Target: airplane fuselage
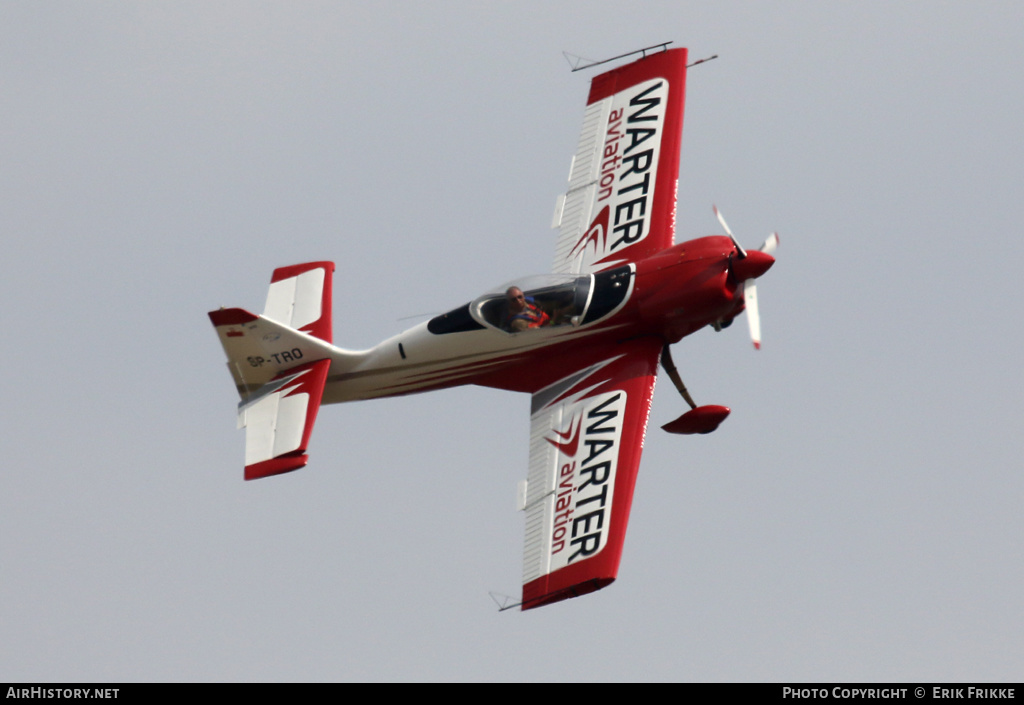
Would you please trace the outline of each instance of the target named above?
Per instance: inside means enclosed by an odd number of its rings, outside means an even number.
[[[619,342],[652,335],[670,344],[710,324],[729,321],[743,310],[743,294],[730,270],[737,249],[727,236],[710,236],[678,244],[638,262],[595,275],[586,306],[596,307],[610,299],[611,310],[593,320],[582,314],[570,322],[510,333],[487,319],[486,308],[493,303],[484,297],[387,339],[370,350],[334,355],[322,403],[334,403],[402,395],[470,384],[527,392],[555,381],[565,368],[565,357],[570,355],[581,368],[607,356]],[[546,360],[561,361],[547,366]]]

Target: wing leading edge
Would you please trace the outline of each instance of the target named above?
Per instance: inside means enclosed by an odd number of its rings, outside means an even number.
[[[673,244],[685,91],[687,49],[676,49],[654,54],[593,78],[577,151],[573,158],[567,193],[559,197],[552,226],[559,230],[553,271],[577,273],[599,271],[628,262],[636,261]]]
[[[623,343],[616,352],[604,360],[568,376],[532,396],[530,464],[525,495],[526,521],[522,610],[534,608],[601,589],[614,581],[620,562],[662,346],[658,339],[646,338]]]

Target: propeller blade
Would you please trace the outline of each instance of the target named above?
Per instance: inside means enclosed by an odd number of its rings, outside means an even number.
[[[736,247],[738,255],[738,260],[732,264],[732,272],[735,277],[743,280],[743,293],[750,335],[755,349],[760,350],[761,344],[760,322],[755,278],[761,275],[771,266],[774,261],[770,255],[774,252],[780,242],[777,233],[772,233],[759,248],[759,252],[770,256],[766,257],[758,255],[747,260],[747,253],[737,241],[717,207],[712,207],[719,222]]]
[[[755,279],[749,279],[744,282],[744,298],[747,317],[750,334],[755,349],[759,350],[761,346],[761,336],[756,284]]]
[[[728,236],[729,236],[737,250],[740,258],[742,259],[746,257],[746,253],[745,251],[738,242],[729,228],[724,218],[719,211],[716,206],[713,205],[713,209],[716,216]]]

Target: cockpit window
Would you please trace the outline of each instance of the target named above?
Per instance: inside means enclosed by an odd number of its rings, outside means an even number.
[[[507,333],[516,333],[526,330],[590,325],[615,313],[626,303],[632,290],[634,269],[631,264],[595,274],[554,274],[524,277],[494,289],[466,305],[431,319],[428,323],[428,330],[435,335],[468,332],[481,329],[500,330]]]
[[[595,274],[591,300],[583,322],[584,325],[602,319],[617,310],[622,306],[632,288],[633,267],[626,265]]]
[[[528,329],[577,325],[581,322],[589,302],[593,277],[589,274],[580,276],[574,275],[546,275],[523,278],[492,291],[479,298],[470,305],[470,311],[475,319],[506,332],[517,332]]]

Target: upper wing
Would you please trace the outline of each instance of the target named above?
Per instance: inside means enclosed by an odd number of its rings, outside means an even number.
[[[553,271],[576,273],[598,271],[643,258],[674,243],[675,211],[684,105],[687,49],[676,49],[655,54],[593,78],[579,144],[571,166],[568,192],[558,200],[553,225],[559,232]]]
[[[617,575],[641,454],[662,345],[660,339],[646,338],[623,343],[611,357],[577,372],[532,395],[530,464],[525,493],[526,529],[522,609],[529,609],[597,590],[611,583]]]

